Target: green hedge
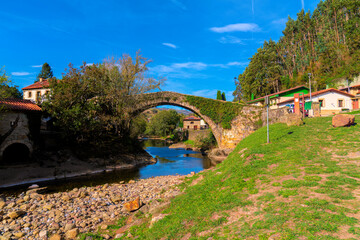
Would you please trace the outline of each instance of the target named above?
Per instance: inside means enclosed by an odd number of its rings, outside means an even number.
[[[193,96],[186,96],[186,101],[190,104],[199,109],[201,114],[205,115],[212,119],[216,123],[221,125],[225,129],[231,129],[231,122],[240,112],[243,106],[240,104],[236,103],[219,101],[211,99]]]

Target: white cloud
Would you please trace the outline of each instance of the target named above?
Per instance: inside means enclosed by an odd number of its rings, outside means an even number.
[[[236,62],[230,62],[226,65],[231,66],[244,66],[249,64],[249,62],[240,62],[234,61]]]
[[[184,70],[187,70],[191,72],[204,70],[207,68],[211,67],[228,68],[234,66],[243,66],[248,64],[248,62],[229,62],[225,64],[209,64],[201,62],[187,62],[183,63],[174,63],[167,66],[168,65],[159,65],[150,68],[150,71],[157,74],[162,74],[177,73],[182,74],[187,77],[188,73]]]
[[[14,76],[27,76],[31,74],[32,73],[26,72],[12,72],[11,74]]]
[[[305,8],[304,0],[301,0],[302,8],[302,9],[306,9]]]
[[[254,0],[252,0],[252,13],[254,16]]]
[[[237,44],[244,45],[243,41],[240,39],[234,36],[227,36],[225,37],[221,37],[219,40],[220,43],[226,44],[228,43],[233,44]]]
[[[174,44],[170,43],[162,43],[162,45],[175,49],[178,47]]]
[[[43,66],[41,65],[33,65],[30,67],[37,68],[41,68]]]
[[[175,5],[183,10],[187,10],[186,6],[181,2],[178,0],[171,0],[172,3],[175,4]]]
[[[282,27],[286,24],[287,20],[286,18],[282,18],[282,19],[273,20],[272,23],[272,24],[276,25],[280,25]]]
[[[234,24],[230,24],[223,27],[214,27],[210,28],[211,31],[219,33],[230,32],[238,32],[236,31],[243,32],[255,32],[260,31],[260,29],[258,25],[254,23],[238,23]]]
[[[94,63],[86,63],[86,66],[90,66],[94,65]]]
[[[219,90],[222,92],[225,92],[225,94],[227,101],[231,101],[233,98],[232,94],[233,92],[234,91],[221,91],[221,90],[222,89],[203,89],[205,90],[200,90],[191,92],[190,95],[199,96],[209,98],[216,99],[217,93],[218,90]]]

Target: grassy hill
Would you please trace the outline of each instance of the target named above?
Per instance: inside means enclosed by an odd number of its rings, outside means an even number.
[[[163,211],[167,216],[149,228],[150,214],[144,224],[130,228],[131,236],[141,239],[204,239],[270,239],[360,239],[360,181],[360,125],[343,128],[332,128],[330,117],[323,118],[305,119],[305,125],[288,127],[284,124],[270,125],[271,144],[266,144],[266,128],[262,128],[243,140],[226,160],[215,168],[187,179],[183,185],[184,193],[172,200],[170,206]],[[360,116],[356,116],[356,121],[360,123]],[[122,239],[127,239],[127,232]]]

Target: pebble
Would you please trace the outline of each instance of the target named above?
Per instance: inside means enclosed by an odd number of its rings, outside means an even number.
[[[124,208],[124,203],[132,201],[139,197],[144,209],[148,207],[149,203],[153,204],[157,203],[156,199],[169,198],[181,193],[174,185],[180,184],[185,177],[179,176],[161,176],[159,177],[137,180],[132,180],[127,183],[122,182],[97,186],[77,188],[69,191],[48,194],[42,193],[36,193],[38,189],[27,190],[17,196],[6,196],[6,200],[0,199],[0,239],[10,239],[14,238],[27,239],[45,239],[50,236],[49,240],[54,240],[66,239],[75,239],[80,233],[91,232],[96,232],[98,228],[107,229],[107,223],[114,221],[123,216],[129,216],[129,212]],[[117,233],[118,237],[122,236],[122,233]],[[103,235],[106,240],[108,236]]]

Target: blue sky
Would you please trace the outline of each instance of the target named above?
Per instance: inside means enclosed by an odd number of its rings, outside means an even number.
[[[21,88],[33,83],[44,62],[48,62],[53,69],[54,75],[60,79],[69,63],[78,66],[84,63],[97,63],[108,57],[120,57],[124,52],[133,55],[140,49],[143,56],[152,60],[149,71],[149,75],[166,77],[167,81],[162,89],[182,93],[215,98],[217,89],[226,92],[228,100],[232,100],[231,93],[235,90],[234,78],[244,71],[251,57],[266,39],[278,40],[282,34],[288,16],[296,19],[296,13],[303,9],[313,11],[320,0],[154,0],[150,1],[140,0],[93,0],[82,1],[78,0],[24,1],[2,1],[0,12],[0,67],[4,66],[12,81]]]

